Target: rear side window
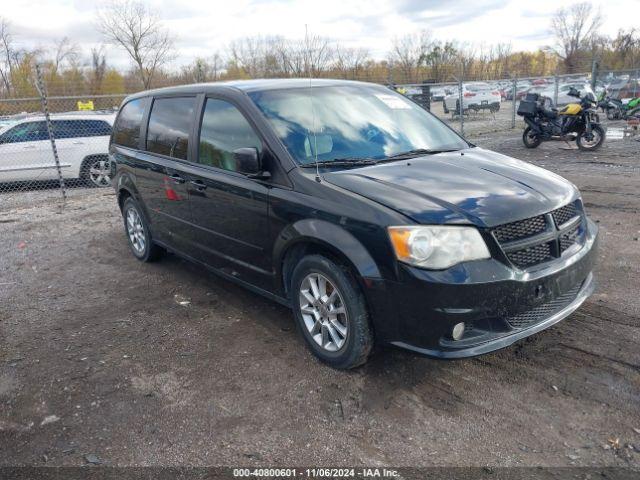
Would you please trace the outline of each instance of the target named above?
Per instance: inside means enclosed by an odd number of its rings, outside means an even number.
[[[138,148],[138,144],[140,136],[140,131],[144,110],[144,103],[143,99],[137,99],[129,102],[123,106],[117,119],[114,131],[113,142],[120,145],[133,148]]]
[[[111,133],[111,127],[107,122],[100,120],[55,120],[52,122],[55,138],[59,139],[84,137],[105,136],[109,136]]]
[[[261,147],[260,139],[243,115],[235,106],[225,101],[213,99],[207,99],[201,126],[199,149],[199,163],[232,171],[236,169],[233,159],[233,151],[238,148],[255,147],[260,151]]]
[[[192,126],[195,103],[195,97],[177,97],[173,98],[159,98],[154,100],[149,120],[146,143],[147,151],[180,159],[187,159],[189,133]]]

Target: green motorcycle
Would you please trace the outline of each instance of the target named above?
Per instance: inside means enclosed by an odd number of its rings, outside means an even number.
[[[607,98],[601,103],[601,107],[606,113],[608,120],[617,120],[621,119],[625,120],[640,113],[640,97],[636,97],[629,100],[629,102],[625,103],[621,100],[617,99]]]

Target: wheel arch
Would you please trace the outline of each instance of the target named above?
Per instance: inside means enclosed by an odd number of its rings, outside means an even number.
[[[293,270],[300,259],[308,254],[322,254],[351,269],[361,287],[365,278],[382,278],[377,264],[362,243],[344,228],[323,220],[313,219],[304,219],[289,226],[281,233],[275,243],[273,256],[276,269],[277,284],[286,297],[289,293],[289,284]]]
[[[122,211],[126,198],[131,197],[139,204],[148,222],[149,220],[149,216],[144,202],[142,202],[134,181],[129,175],[125,173],[117,176],[117,184],[115,188],[117,195],[117,200],[120,210]]]
[[[106,153],[93,153],[84,156],[81,161],[78,175],[82,178],[83,174],[84,174],[88,164],[92,160],[102,158],[109,159],[109,155]]]

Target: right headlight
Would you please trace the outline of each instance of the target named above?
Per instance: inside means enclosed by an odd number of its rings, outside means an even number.
[[[464,261],[484,259],[490,258],[490,254],[485,242],[477,229],[473,227],[461,226],[395,226],[387,228],[396,256],[399,261],[423,268],[432,269],[444,269]]]

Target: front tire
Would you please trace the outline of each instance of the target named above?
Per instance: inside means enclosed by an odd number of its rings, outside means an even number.
[[[530,127],[526,127],[523,133],[522,139],[525,147],[530,148],[535,148],[540,145],[542,141],[539,135],[535,134]]]
[[[158,259],[162,253],[162,249],[154,243],[151,237],[149,228],[141,209],[138,203],[132,197],[128,197],[124,203],[122,211],[124,226],[130,249],[134,256],[139,260],[143,262],[151,262]]]
[[[577,145],[580,150],[587,151],[593,151],[597,149],[601,146],[604,141],[606,135],[604,129],[599,125],[597,125],[592,128],[591,138],[587,139],[586,135],[586,131],[582,131],[578,136],[577,141]]]
[[[373,347],[373,332],[370,325],[369,316],[363,293],[347,268],[321,255],[311,255],[303,258],[294,269],[291,281],[290,295],[297,326],[313,354],[325,363],[336,369],[351,369],[365,363]]]
[[[446,101],[443,100],[443,108],[444,114],[448,114],[449,112],[448,107],[447,109]]]

